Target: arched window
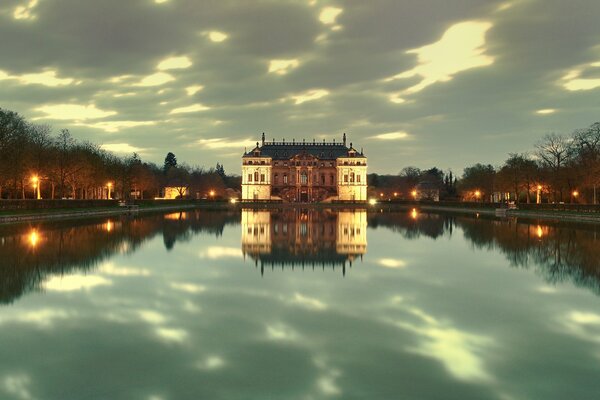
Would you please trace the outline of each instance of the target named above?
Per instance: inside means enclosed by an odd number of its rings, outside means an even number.
[[[301,184],[305,185],[308,184],[308,176],[306,172],[302,172],[301,175]]]

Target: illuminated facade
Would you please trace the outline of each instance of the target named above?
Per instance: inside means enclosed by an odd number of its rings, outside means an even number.
[[[351,143],[347,147],[345,133],[341,143],[331,142],[305,142],[266,141],[263,132],[262,143],[257,142],[256,147],[242,155],[242,200],[282,200],[290,202],[316,202],[338,200],[363,202],[367,200],[367,160],[362,151],[358,152]]]
[[[354,260],[367,252],[367,210],[358,210],[333,212],[326,210],[305,210],[293,209],[276,212],[242,209],[242,253],[253,258],[263,273],[265,267],[293,266],[310,267],[340,267],[344,273],[347,262],[351,265]]]

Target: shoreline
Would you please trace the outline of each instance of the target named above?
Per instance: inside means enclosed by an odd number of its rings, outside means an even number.
[[[442,204],[420,203],[378,203],[374,205],[363,203],[268,203],[240,202],[233,204],[228,202],[194,203],[187,203],[150,206],[139,206],[139,208],[119,207],[86,208],[82,210],[48,209],[33,213],[26,213],[34,210],[23,210],[23,212],[0,214],[0,224],[6,224],[42,220],[71,219],[105,216],[121,215],[168,211],[180,211],[194,209],[232,210],[249,209],[262,210],[300,208],[325,209],[355,209],[397,211],[409,210],[414,208],[426,212],[445,212],[474,215],[485,215],[500,218],[521,218],[547,220],[596,223],[600,223],[600,213],[566,211],[532,210],[522,210],[516,209],[506,210],[505,215],[498,215],[495,208],[483,207],[462,207]]]

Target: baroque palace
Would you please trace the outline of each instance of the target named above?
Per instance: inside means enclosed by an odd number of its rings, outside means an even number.
[[[242,200],[282,200],[290,202],[318,202],[339,200],[363,202],[367,200],[367,160],[362,151],[358,152],[351,143],[347,146],[345,132],[341,142],[318,142],[294,141],[290,142],[266,141],[264,132],[261,143],[257,142],[256,147],[242,155]]]

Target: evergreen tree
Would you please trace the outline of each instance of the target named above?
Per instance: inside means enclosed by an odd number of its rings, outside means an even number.
[[[165,158],[164,163],[163,171],[165,174],[172,168],[176,168],[177,166],[177,160],[175,154],[171,152],[168,152]]]

